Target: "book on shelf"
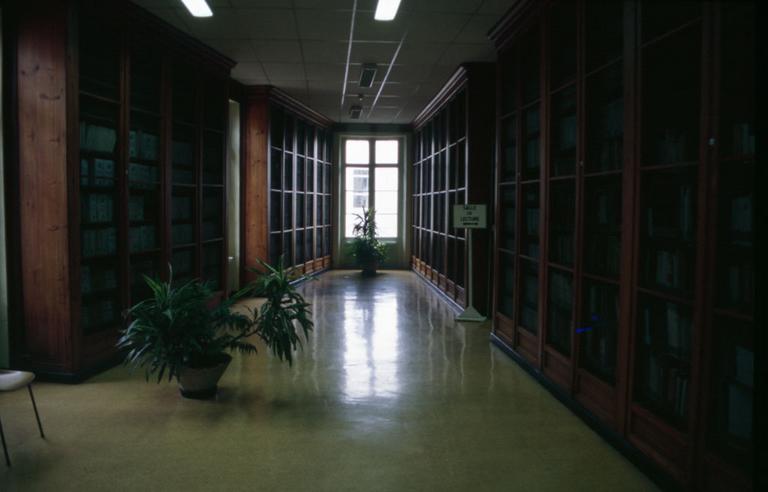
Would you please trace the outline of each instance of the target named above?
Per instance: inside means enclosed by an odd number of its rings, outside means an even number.
[[[679,286],[679,260],[677,255],[669,251],[659,250],[656,254],[656,282],[660,285],[670,288],[675,288]]]
[[[680,199],[679,210],[680,214],[679,218],[680,224],[680,234],[682,239],[687,240],[691,240],[693,236],[693,226],[694,220],[693,211],[693,187],[690,185],[682,185],[680,188]]]
[[[755,154],[755,135],[753,126],[749,123],[738,123],[733,126],[733,151],[735,155],[751,154]]]
[[[159,137],[150,133],[141,132],[141,137],[139,151],[139,155],[141,159],[152,160],[157,160],[159,153]]]
[[[753,198],[751,194],[747,195],[737,196],[731,199],[731,231],[738,233],[751,233],[753,226]]]
[[[657,401],[661,398],[662,370],[655,354],[649,352],[647,360],[647,387],[650,399]]]
[[[560,118],[559,125],[559,143],[558,148],[562,151],[569,151],[576,148],[577,138],[577,122],[575,114]]]
[[[85,123],[80,125],[81,145],[81,149],[86,151],[107,152],[114,152],[117,139],[117,135],[115,129],[102,126]]]
[[[98,186],[109,186],[113,184],[115,176],[115,166],[114,161],[105,159],[96,158],[94,161],[94,184]]]
[[[536,169],[539,165],[539,148],[540,146],[538,138],[528,140],[526,144],[526,159],[525,163],[527,169]]]
[[[754,399],[752,390],[736,383],[728,384],[728,405],[727,428],[730,435],[740,439],[747,440],[751,439],[753,423],[753,409]]]
[[[650,346],[652,342],[651,327],[651,309],[647,306],[643,308],[642,313],[643,321],[642,325],[643,331],[642,333],[643,337],[643,344]]]
[[[740,345],[736,345],[735,352],[734,368],[735,370],[734,377],[737,382],[746,386],[752,387],[754,379],[754,352]]]
[[[680,317],[677,305],[668,301],[666,304],[666,340],[667,346],[676,351],[680,349],[681,345],[681,334]]]

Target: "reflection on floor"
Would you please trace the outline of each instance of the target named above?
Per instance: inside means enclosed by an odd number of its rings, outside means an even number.
[[[301,288],[314,307],[316,331],[292,368],[278,363],[264,351],[254,358],[236,357],[222,380],[218,401],[202,402],[181,399],[174,384],[145,383],[142,375],[115,368],[76,386],[39,383],[35,391],[48,440],[40,440],[25,391],[0,396],[0,410],[14,467],[7,469],[0,463],[0,491],[180,490],[353,491],[464,491],[657,490],[652,483],[488,341],[488,325],[454,323],[454,313],[434,291],[408,272],[384,272],[374,279],[362,279],[356,272],[334,271]]]

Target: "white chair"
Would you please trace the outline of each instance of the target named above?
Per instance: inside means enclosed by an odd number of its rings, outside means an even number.
[[[17,390],[26,386],[28,390],[32,403],[41,437],[45,440],[45,437],[33,394],[31,384],[35,377],[33,373],[24,371],[6,370],[0,370],[0,392],[8,392]],[[0,438],[2,441],[7,466],[11,466],[10,460],[4,435],[1,420],[0,422]]]

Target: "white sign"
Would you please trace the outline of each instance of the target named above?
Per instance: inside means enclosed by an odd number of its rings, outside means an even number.
[[[472,204],[465,205],[453,205],[453,228],[459,228],[482,229],[486,228],[486,205]]]

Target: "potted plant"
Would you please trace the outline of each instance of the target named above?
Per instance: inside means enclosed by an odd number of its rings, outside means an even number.
[[[291,284],[290,272],[284,269],[282,257],[276,267],[260,262],[265,271],[258,280],[217,304],[207,283],[194,280],[175,286],[172,277],[166,282],[143,276],[151,291],[151,297],[131,307],[125,314],[131,320],[118,342],[118,348],[127,351],[125,362],[130,365],[145,368],[146,378],[156,374],[158,383],[167,374],[168,380],[177,378],[182,396],[190,398],[211,398],[216,394],[218,382],[232,359],[228,352],[235,350],[245,354],[257,353],[257,347],[248,339],[254,335],[259,336],[278,358],[292,364],[292,352],[302,345],[296,322],[306,338],[313,326],[310,307]],[[267,299],[260,309],[233,309],[236,302],[254,293],[262,295]]]
[[[377,238],[377,227],[375,219],[375,209],[363,209],[363,214],[354,214],[357,220],[353,228],[354,237],[351,246],[351,253],[362,270],[363,276],[371,276],[375,275],[379,264],[386,258],[385,247]]]

